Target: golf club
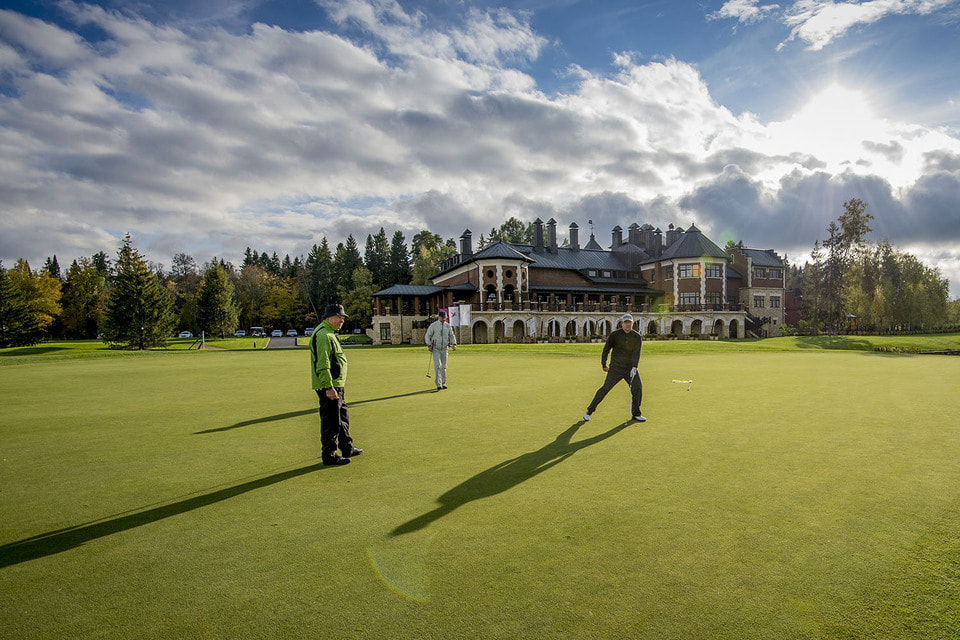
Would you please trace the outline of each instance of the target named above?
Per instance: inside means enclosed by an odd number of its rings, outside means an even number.
[[[674,379],[672,382],[677,383],[684,383],[689,385],[687,389],[689,392],[692,385],[693,379],[687,380]]]
[[[428,352],[429,357],[427,366],[426,375],[427,378],[431,378],[430,369],[430,365],[432,364],[433,360],[432,352]]]

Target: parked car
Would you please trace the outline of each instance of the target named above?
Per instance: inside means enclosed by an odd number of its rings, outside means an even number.
[[[234,333],[235,337],[245,337],[246,335],[246,331],[242,330],[238,330]]]
[[[192,338],[193,334],[189,331],[183,331],[178,334],[179,339],[180,338]]]
[[[271,337],[281,337],[284,335],[283,334],[282,330],[276,329],[271,332]]]
[[[297,337],[298,333],[296,329],[291,329],[287,330],[286,335],[292,337]]]
[[[251,333],[253,337],[266,337],[266,333],[264,327],[251,327]]]
[[[314,331],[314,327],[307,327],[304,332],[304,335],[308,337],[312,336],[312,335]]]

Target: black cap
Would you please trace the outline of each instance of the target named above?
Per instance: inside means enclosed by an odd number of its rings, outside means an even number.
[[[338,303],[333,303],[327,305],[324,310],[323,314],[323,318],[334,316],[341,316],[345,318],[349,317],[345,312],[343,306]]]

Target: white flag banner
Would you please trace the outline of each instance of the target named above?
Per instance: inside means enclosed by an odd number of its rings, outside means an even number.
[[[453,327],[459,326],[459,321],[460,315],[458,306],[452,306],[448,309],[447,309],[450,326]]]
[[[471,318],[471,307],[468,303],[459,305],[460,326],[470,326]]]

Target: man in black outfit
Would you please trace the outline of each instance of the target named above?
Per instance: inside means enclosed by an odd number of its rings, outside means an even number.
[[[642,423],[647,419],[641,414],[642,384],[637,370],[642,344],[642,338],[639,333],[633,331],[633,318],[629,313],[621,317],[621,328],[612,332],[606,342],[601,355],[601,364],[603,371],[607,373],[606,379],[595,395],[582,419],[588,422],[600,403],[611,389],[622,380],[626,380],[630,386],[632,399],[631,404],[631,414],[634,420]],[[607,366],[607,357],[611,350],[610,367]]]

